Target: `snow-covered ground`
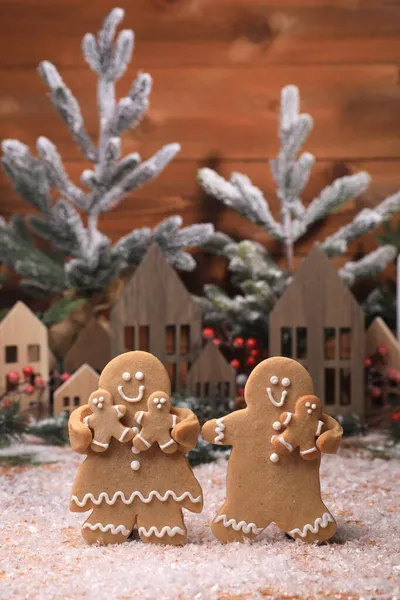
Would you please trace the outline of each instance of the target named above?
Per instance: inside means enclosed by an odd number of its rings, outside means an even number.
[[[86,545],[80,536],[79,525],[86,516],[68,513],[69,494],[74,475],[81,459],[66,448],[19,445],[0,453],[25,454],[36,450],[35,462],[50,461],[47,465],[0,469],[0,599],[10,599],[119,599],[238,600],[256,598],[312,598],[347,599],[400,598],[400,461],[375,459],[369,453],[345,447],[338,456],[324,456],[322,468],[323,498],[338,520],[339,530],[335,540],[326,545],[310,546],[289,540],[272,526],[254,543],[222,545],[210,533],[210,522],[223,498],[226,461],[201,466],[194,469],[204,489],[205,509],[201,515],[186,514],[189,536],[188,543],[182,548],[153,546],[131,541],[119,546],[98,547]]]

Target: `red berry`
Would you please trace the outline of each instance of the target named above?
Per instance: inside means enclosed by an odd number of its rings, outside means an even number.
[[[244,345],[244,339],[241,337],[237,337],[233,339],[233,346],[236,348],[242,348]]]
[[[244,391],[243,389],[239,389],[238,392],[239,397],[244,397]]]
[[[8,373],[7,376],[9,382],[14,384],[19,382],[20,378],[20,377],[19,373],[15,371],[12,371]]]
[[[215,337],[215,338],[212,339],[212,341],[216,346],[220,346],[221,345],[221,341],[220,339]]]
[[[238,368],[239,370],[240,365],[240,361],[237,359],[233,359],[230,363],[233,369],[237,370]]]
[[[24,388],[24,392],[28,394],[30,394],[34,393],[35,389],[33,385],[29,384],[27,384]]]
[[[250,353],[251,356],[255,358],[258,358],[260,355],[260,351],[257,349],[252,349]]]
[[[370,357],[366,357],[364,360],[364,366],[367,368],[371,368],[373,363],[371,358]]]
[[[251,349],[252,348],[256,348],[257,346],[257,339],[255,338],[248,338],[246,341],[246,347]]]
[[[255,357],[251,356],[249,356],[246,361],[246,365],[250,366],[254,366],[256,363],[257,362]]]
[[[70,375],[70,374],[66,372],[66,373],[61,374],[60,379],[63,382],[67,381],[69,379]]]
[[[23,368],[23,373],[25,377],[29,377],[33,375],[34,373],[34,369],[30,366],[26,366],[24,367]]]
[[[202,333],[204,338],[207,339],[211,339],[214,337],[215,333],[214,329],[209,327],[208,328],[204,328]]]
[[[9,399],[5,399],[3,403],[4,408],[10,408],[12,405],[12,401]]]
[[[35,383],[36,387],[41,388],[43,388],[45,384],[44,379],[41,377],[36,377],[35,379]]]
[[[387,346],[382,344],[377,347],[377,353],[381,356],[383,357],[387,355],[389,351]]]
[[[382,390],[378,387],[376,386],[372,386],[370,389],[371,396],[376,399],[380,398],[382,394]]]
[[[397,422],[400,421],[400,412],[396,412],[392,414],[391,419],[393,422]]]

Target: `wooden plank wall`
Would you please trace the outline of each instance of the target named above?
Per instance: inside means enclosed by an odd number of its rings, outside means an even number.
[[[180,141],[183,151],[158,179],[127,198],[119,208],[102,219],[101,226],[115,240],[133,226],[155,225],[164,216],[181,213],[186,224],[211,220],[220,229],[239,239],[249,237],[259,240],[275,253],[280,251],[264,232],[202,193],[196,182],[196,170],[203,165],[211,165],[227,176],[233,169],[247,173],[265,192],[275,215],[279,209],[267,161],[278,152],[277,127],[280,87],[293,82],[301,88],[302,110],[312,113],[316,127],[305,147],[319,159],[305,196],[306,202],[336,176],[366,168],[375,180],[368,192],[318,226],[297,247],[298,261],[309,249],[312,243],[345,224],[360,206],[374,203],[400,188],[400,2],[389,0],[122,0],[119,4],[127,10],[124,25],[136,31],[136,49],[133,64],[117,90],[125,94],[137,70],[149,70],[154,79],[151,107],[141,127],[125,136],[124,151],[138,150],[145,157],[167,142]],[[33,147],[38,136],[46,135],[58,146],[74,181],[85,166],[78,151],[47,98],[45,86],[35,69],[42,58],[54,62],[80,102],[90,134],[96,136],[95,78],[82,59],[80,48],[83,33],[97,30],[102,19],[115,2],[109,0],[0,0],[0,138],[17,138]],[[203,282],[224,278],[224,263],[202,258],[197,272],[186,280],[198,292]],[[25,212],[28,208],[12,190],[6,177],[0,174],[0,213],[7,217],[14,212]],[[351,246],[350,257],[375,245],[373,237]]]

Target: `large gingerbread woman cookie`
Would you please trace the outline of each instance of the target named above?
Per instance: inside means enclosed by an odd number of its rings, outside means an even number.
[[[256,538],[270,523],[274,523],[292,537],[308,542],[329,540],[336,533],[336,522],[321,498],[319,472],[321,453],[336,453],[342,434],[342,428],[333,418],[321,412],[320,400],[313,395],[313,385],[310,375],[304,367],[292,359],[280,357],[274,357],[261,362],[250,375],[245,387],[246,408],[232,413],[220,419],[208,421],[203,427],[202,436],[211,443],[232,445],[232,450],[228,466],[226,499],[212,523],[212,531],[217,538],[225,542]]]
[[[88,543],[122,543],[136,528],[142,541],[161,544],[180,544],[186,539],[186,527],[183,519],[182,508],[199,513],[202,509],[202,491],[184,454],[195,446],[200,429],[197,418],[189,409],[171,407],[171,416],[176,418],[176,423],[170,431],[170,435],[177,447],[175,452],[167,454],[155,443],[143,453],[133,445],[126,443],[126,433],[121,440],[111,436],[108,448],[99,454],[92,449],[93,437],[92,429],[85,424],[86,418],[94,413],[88,404],[73,411],[69,420],[69,430],[71,446],[76,452],[88,455],[81,465],[74,481],[71,497],[71,511],[76,512],[91,511],[82,528],[82,535]],[[170,398],[170,381],[166,370],[158,359],[146,352],[136,351],[123,354],[115,358],[104,368],[99,381],[99,389],[90,397],[102,400],[104,410],[106,397],[112,398],[114,409],[110,415],[111,421],[115,424],[115,408],[124,413],[118,422],[137,436],[142,426],[135,418],[136,414],[146,410],[148,399],[157,392],[160,398]]]

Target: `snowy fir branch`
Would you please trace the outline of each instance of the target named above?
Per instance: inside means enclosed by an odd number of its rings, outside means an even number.
[[[49,241],[57,256],[56,260],[34,248],[33,240],[29,242],[30,252],[23,252],[26,247],[11,224],[3,224],[0,230],[0,261],[17,271],[25,280],[28,287],[35,284],[45,293],[74,288],[79,293],[86,294],[101,290],[130,265],[138,264],[152,243],[157,242],[164,252],[168,261],[178,269],[193,270],[196,261],[184,249],[206,243],[214,231],[211,224],[201,224],[183,228],[181,217],[172,217],[162,222],[153,230],[149,228],[134,229],[114,245],[98,228],[98,220],[101,213],[112,210],[130,193],[157,177],[180,150],[179,143],[169,144],[144,161],[137,152],[121,157],[121,135],[127,130],[138,126],[148,108],[152,82],[150,74],[140,73],[134,81],[127,96],[117,100],[115,91],[116,83],[124,74],[130,62],[134,47],[134,33],[130,30],[121,30],[117,35],[117,29],[124,16],[123,9],[115,8],[107,16],[97,36],[87,32],[83,39],[82,49],[86,62],[98,77],[97,92],[99,115],[99,135],[96,143],[88,134],[79,104],[54,65],[47,61],[40,63],[39,71],[50,91],[50,98],[84,157],[93,163],[92,168],[85,168],[80,177],[81,187],[70,180],[56,146],[45,136],[38,137],[36,157],[26,145],[17,140],[5,140],[2,144],[4,169],[17,191],[39,212],[26,218],[29,228],[39,237]]]
[[[228,259],[228,267],[232,274],[232,282],[242,294],[232,298],[214,286],[206,287],[203,302],[207,322],[211,325],[228,323],[240,333],[254,330],[254,323],[265,329],[266,315],[291,279],[294,268],[295,243],[308,233],[310,227],[365,191],[371,181],[366,171],[339,178],[324,188],[317,197],[305,206],[302,195],[310,177],[316,159],[308,152],[300,152],[312,129],[313,121],[310,115],[300,113],[300,100],[298,88],[292,84],[282,89],[279,128],[280,150],[278,156],[269,162],[280,206],[279,215],[273,215],[261,190],[256,187],[246,175],[233,173],[228,181],[209,168],[199,169],[198,180],[205,191],[246,218],[262,227],[272,237],[281,243],[286,262],[285,271],[280,270],[272,257],[259,245],[249,241],[238,244],[221,234],[214,234],[204,249]],[[329,256],[341,255],[347,251],[349,243],[374,230],[400,210],[400,192],[385,200],[375,207],[361,210],[352,221],[324,240],[320,245]],[[379,273],[396,256],[394,245],[387,245],[368,254],[359,261],[346,263],[338,274],[351,286],[358,278]]]

